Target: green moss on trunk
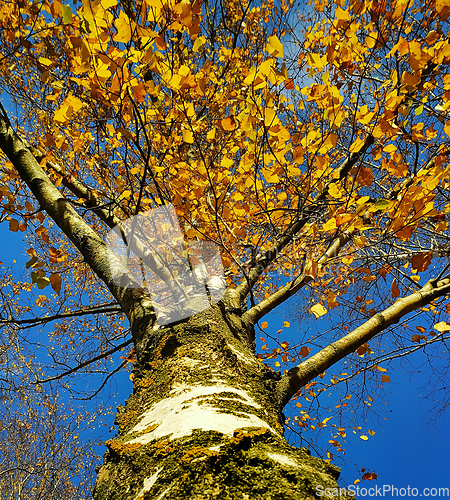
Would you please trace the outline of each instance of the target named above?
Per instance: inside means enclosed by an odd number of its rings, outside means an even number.
[[[248,341],[248,328],[241,323],[239,316],[226,317],[220,307],[214,307],[170,328],[162,328],[147,340],[147,347],[134,371],[134,391],[117,418],[119,433],[115,439],[109,441],[104,463],[99,472],[94,495],[95,500],[232,499],[299,499],[316,498],[316,487],[337,487],[338,468],[311,456],[305,450],[290,447],[284,439],[281,409],[273,391],[273,373],[257,360]],[[179,430],[187,424],[188,432]]]

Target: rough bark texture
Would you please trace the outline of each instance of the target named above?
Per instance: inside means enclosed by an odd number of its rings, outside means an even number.
[[[134,371],[134,390],[124,408],[119,408],[116,421],[119,427],[118,437],[108,441],[104,464],[99,471],[94,496],[95,500],[206,499],[297,499],[316,498],[315,486],[336,487],[339,469],[321,460],[310,456],[307,450],[290,447],[283,437],[283,420],[280,403],[275,398],[276,375],[255,358],[249,339],[250,332],[237,314],[225,312],[224,307],[214,306],[182,323],[147,333],[148,343],[142,351],[142,357]]]

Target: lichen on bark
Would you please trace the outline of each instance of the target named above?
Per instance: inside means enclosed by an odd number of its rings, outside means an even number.
[[[236,313],[227,317],[223,309],[217,305],[178,324],[158,329],[147,336],[147,344],[134,370],[134,390],[117,419],[119,426],[118,437],[109,441],[104,463],[99,472],[94,495],[95,500],[206,499],[300,499],[315,498],[316,487],[337,487],[338,468],[310,455],[304,450],[291,447],[284,438],[282,410],[273,390],[273,373],[255,357],[247,328]]]

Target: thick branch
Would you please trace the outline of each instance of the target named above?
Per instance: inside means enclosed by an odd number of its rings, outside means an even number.
[[[314,280],[313,276],[302,273],[296,278],[274,293],[264,300],[254,306],[243,315],[242,320],[248,323],[254,324],[265,315],[296,293],[301,288]],[[351,238],[351,235],[345,234],[335,239],[333,243],[319,260],[317,264],[324,265],[330,258],[335,257]]]
[[[84,206],[92,210],[99,218],[102,222],[112,229],[118,227],[125,240],[126,240],[120,219],[108,210],[102,208],[97,193],[73,177],[68,178],[65,174],[61,166],[48,160],[47,164],[57,173],[62,176],[62,184],[76,196],[85,200]],[[131,244],[133,252],[142,259],[147,266],[163,281],[170,285],[173,290],[181,290],[181,286],[163,260],[154,255],[138,237],[132,235]],[[28,147],[39,163],[45,156],[40,151],[30,146]]]
[[[99,236],[78,214],[72,207],[69,202],[52,183],[28,148],[11,126],[5,110],[2,108],[0,112],[0,147],[8,157],[23,180],[31,190],[41,206],[78,249],[92,269],[106,285],[127,314],[134,332],[142,331],[142,328],[137,328],[136,321],[143,319],[147,322],[154,319],[150,297],[142,290],[129,273],[124,270],[119,285],[112,275],[110,263],[111,258],[108,254],[106,244]],[[124,267],[122,262],[114,262],[120,270]]]
[[[306,384],[328,368],[352,352],[379,333],[397,322],[405,315],[431,302],[435,299],[450,294],[450,279],[446,278],[438,282],[431,280],[420,290],[406,297],[398,299],[392,306],[377,314],[347,335],[326,347],[299,365],[289,370],[277,384],[277,394],[280,404],[284,407],[295,393]]]

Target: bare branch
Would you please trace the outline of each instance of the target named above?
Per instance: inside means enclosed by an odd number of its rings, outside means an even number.
[[[58,380],[71,374],[79,370],[88,365],[105,358],[110,355],[120,350],[129,345],[133,342],[132,339],[128,339],[128,340],[117,346],[101,354],[82,363],[66,371],[55,376],[33,382],[34,385],[41,384],[53,381]],[[122,362],[121,366],[122,368],[123,364]],[[118,370],[116,370],[112,373],[114,373]]]
[[[3,325],[13,324],[19,326],[25,326],[30,325],[34,326],[47,323],[53,321],[75,317],[87,315],[99,314],[104,313],[118,313],[123,312],[121,307],[108,307],[99,306],[95,307],[90,307],[66,313],[62,313],[49,316],[29,319],[15,320],[17,319],[0,319],[0,326]]]

